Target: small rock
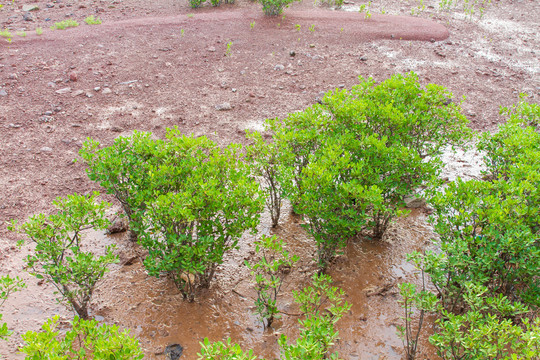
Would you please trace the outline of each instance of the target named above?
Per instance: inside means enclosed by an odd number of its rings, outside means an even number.
[[[178,360],[181,356],[183,352],[183,347],[179,344],[171,344],[173,345],[168,345],[165,349],[164,353],[167,360]]]
[[[18,74],[16,73],[11,73],[13,74],[9,74],[8,78],[12,80],[17,80],[18,78]]]
[[[51,81],[52,82],[48,82],[47,85],[49,87],[54,88],[56,87],[56,83]]]
[[[47,111],[43,114],[47,116],[52,116],[53,114],[53,112],[51,111]]]
[[[102,89],[99,87],[95,87],[93,90],[97,92],[98,92]]]
[[[23,20],[26,21],[34,21],[34,18],[32,14],[28,12],[26,12],[23,16]]]
[[[64,88],[54,91],[58,94],[66,94],[70,92],[71,92],[71,88],[69,87],[65,87],[67,88]]]
[[[54,8],[55,4],[51,3],[47,3],[46,6],[48,8]]]
[[[108,94],[112,93],[112,90],[109,88],[104,88],[102,92],[102,94]]]
[[[216,50],[216,48],[214,47],[209,47],[207,50],[210,52],[215,52]]]
[[[43,115],[45,116],[42,116],[37,120],[41,123],[49,123],[53,121],[54,121],[54,117],[47,115]]]
[[[48,147],[43,147],[39,150],[42,152],[46,152],[48,153],[52,152],[52,148]]]
[[[285,66],[281,64],[277,64],[274,68],[274,70],[279,71],[284,70],[285,68]]]
[[[71,96],[74,97],[81,95],[85,93],[84,90],[78,90],[74,92],[73,92]]]
[[[296,55],[295,51],[291,50],[289,53],[290,56],[293,57]]]
[[[10,123],[9,126],[9,128],[20,128],[23,126],[20,124],[16,124]]]
[[[337,86],[341,89],[343,89],[345,86],[345,84],[340,84]]]
[[[432,43],[434,43],[436,40],[433,38],[431,38],[430,41]]]
[[[73,82],[76,82],[78,79],[78,74],[75,72],[71,72],[69,75],[69,80]]]
[[[237,90],[236,88],[232,88],[231,90],[234,94],[235,92],[236,94]]]
[[[107,228],[107,232],[108,234],[112,234],[119,233],[127,231],[128,227],[128,223],[127,218],[123,217],[114,220],[111,225]]]
[[[366,61],[369,59],[367,57],[363,56],[362,55],[359,59],[362,61]]]
[[[8,95],[9,94],[5,91],[7,90],[1,89],[0,90],[0,96],[1,96],[3,97]]]
[[[309,44],[310,49],[311,48],[315,48],[315,44]]]
[[[407,208],[411,208],[412,209],[417,208],[421,208],[426,206],[426,200],[422,198],[419,198],[415,196],[410,196],[412,197],[406,197],[404,200],[405,203]]]
[[[215,106],[215,109],[219,111],[224,111],[231,110],[232,108],[231,104],[227,102],[221,104],[219,104]]]
[[[27,4],[28,5],[23,5],[22,10],[24,12],[36,11],[39,10],[39,6],[35,5]]]

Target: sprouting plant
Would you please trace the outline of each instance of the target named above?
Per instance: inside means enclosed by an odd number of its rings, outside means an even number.
[[[257,297],[255,301],[256,311],[262,321],[266,321],[265,326],[270,327],[274,319],[278,319],[280,315],[277,305],[277,298],[285,277],[290,272],[292,267],[299,259],[297,255],[292,255],[285,249],[283,240],[275,236],[268,236],[264,235],[261,239],[255,243],[256,247],[256,251],[261,257],[259,261],[251,264],[246,261],[246,266],[251,269],[251,273],[255,278]]]
[[[278,23],[277,26],[279,29],[281,24],[279,23]]]
[[[8,275],[0,275],[0,307],[2,306],[9,296],[9,295],[22,289],[27,285],[18,277],[13,278]],[[11,335],[12,332],[9,330],[7,324],[1,322],[2,318],[2,314],[0,312],[0,340],[4,340]]]
[[[180,32],[180,36],[183,37],[184,37],[185,33],[184,29],[181,29]]]
[[[11,42],[12,35],[10,31],[6,29],[2,31],[0,31],[0,37],[4,37],[9,42]]]
[[[365,13],[365,19],[367,19],[371,18],[372,15],[370,11],[372,3],[373,2],[369,1],[368,4],[364,4],[360,5],[359,12],[361,13]]]
[[[43,29],[41,27],[37,27],[35,31],[37,35],[42,35],[43,33]]]
[[[89,25],[98,25],[102,23],[102,20],[100,18],[96,18],[92,15],[86,17],[84,21]]]
[[[26,35],[27,35],[25,31],[20,31],[15,34],[21,37],[26,37]]]
[[[309,31],[312,32],[316,31],[315,30],[315,25],[313,24],[309,27]]]
[[[253,30],[255,26],[255,21],[254,21],[250,23],[250,29]]]
[[[341,29],[340,27],[340,32],[343,32],[344,30],[343,26]]]
[[[188,18],[193,18],[194,16],[194,14],[192,13],[190,13],[186,15]]]
[[[231,56],[232,52],[232,48],[233,42],[231,41],[229,41],[226,46],[226,48],[225,55],[227,56]]]
[[[295,24],[295,28],[299,33],[301,30],[301,25],[299,24]]]
[[[57,29],[58,30],[63,30],[70,27],[75,27],[79,26],[79,23],[76,21],[72,19],[67,19],[65,20],[60,22],[56,22],[53,26],[49,27],[53,30]]]

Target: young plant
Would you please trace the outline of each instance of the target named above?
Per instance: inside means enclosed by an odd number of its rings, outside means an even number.
[[[272,223],[272,227],[276,227],[279,221],[282,203],[284,196],[284,191],[281,186],[284,168],[280,166],[279,150],[275,143],[269,143],[265,142],[260,132],[246,132],[246,137],[254,143],[246,148],[247,154],[247,158],[255,173],[262,181],[261,185],[261,189],[266,195],[266,206],[270,213]]]
[[[42,35],[43,33],[43,29],[41,27],[37,27],[35,30],[36,34],[38,35]]]
[[[220,341],[212,343],[211,344],[208,338],[204,338],[203,342],[200,342],[201,350],[198,354],[198,360],[255,360],[260,358],[253,355],[253,350],[249,350],[245,353],[238,344],[231,343],[231,339],[229,337],[225,343]]]
[[[263,322],[266,320],[265,327],[270,327],[274,319],[278,319],[280,317],[277,305],[277,298],[282,286],[285,275],[289,273],[295,262],[299,260],[296,255],[291,256],[289,252],[284,249],[285,242],[274,235],[270,237],[264,235],[261,239],[255,243],[256,247],[256,251],[261,257],[257,263],[251,264],[246,261],[246,266],[252,270],[251,273],[255,278],[257,294],[257,300],[255,301],[256,311]]]
[[[232,52],[232,48],[233,42],[231,41],[227,43],[226,46],[225,56],[231,56]]]
[[[9,227],[10,231],[17,231],[25,235],[36,244],[35,251],[26,258],[26,267],[30,269],[31,274],[52,284],[56,287],[61,296],[58,301],[74,309],[81,318],[85,319],[89,317],[88,308],[95,286],[108,270],[107,266],[112,263],[118,262],[118,257],[112,253],[115,246],[108,246],[104,255],[98,256],[84,249],[82,231],[89,229],[104,229],[110,224],[104,214],[108,204],[104,202],[96,203],[98,193],[94,193],[88,196],[76,195],[70,195],[65,198],[57,198],[53,203],[58,210],[56,214],[48,215],[41,214],[33,216],[25,223],[19,226],[14,219]]]
[[[219,6],[221,4],[221,0],[210,0],[212,6],[215,7]]]
[[[397,326],[398,332],[401,338],[406,352],[407,360],[412,360],[416,359],[420,334],[423,326],[424,318],[426,312],[434,312],[437,308],[437,304],[438,300],[435,294],[425,290],[425,285],[424,274],[422,271],[422,279],[423,285],[422,290],[418,292],[415,285],[410,283],[403,283],[399,285],[401,300],[399,301],[404,311],[404,318],[405,326]],[[413,325],[414,307],[419,311],[418,322],[415,329]]]
[[[53,30],[63,30],[67,28],[80,26],[78,25],[80,24],[76,21],[72,19],[66,19],[66,20],[59,22],[54,23],[54,25],[50,27]]]
[[[295,24],[295,26],[294,26],[297,31],[300,32],[301,30],[301,25],[299,24]]]
[[[309,31],[313,33],[315,30],[315,26],[314,24],[310,25],[309,30]]]
[[[26,37],[27,35],[25,31],[19,31],[21,32],[17,32],[16,35],[22,37]]]
[[[13,278],[8,275],[3,275],[5,276],[0,276],[0,309],[9,296],[9,295],[22,289],[27,285],[18,277]],[[2,314],[0,314],[0,340],[6,340],[10,336],[12,332],[8,330],[7,323],[1,323],[2,318]]]
[[[98,25],[102,23],[102,20],[99,18],[95,18],[94,15],[89,15],[91,16],[86,17],[84,21],[85,21],[87,25]]]
[[[193,18],[194,16],[194,14],[192,13],[190,13],[186,15],[188,18]],[[200,1],[199,4],[199,6],[201,2],[202,4],[202,1],[198,0],[192,0],[195,1]],[[191,5],[191,2],[190,3]]]
[[[29,331],[21,337],[25,343],[19,351],[26,355],[26,359],[62,359],[69,360],[86,359],[90,360],[94,359],[143,360],[144,354],[139,345],[138,340],[130,336],[129,330],[120,331],[116,325],[99,324],[96,320],[86,320],[76,317],[70,324],[70,328],[64,333],[58,330],[59,317],[55,316],[44,323],[40,332]]]
[[[254,21],[250,23],[250,29],[253,30],[255,26],[255,21]]]
[[[289,345],[287,336],[282,334],[278,341],[283,359],[291,360],[293,359],[306,360],[338,359],[338,353],[330,354],[330,349],[339,338],[339,333],[335,328],[336,323],[340,320],[342,316],[350,310],[350,305],[344,301],[344,294],[342,290],[331,286],[331,277],[327,275],[313,275],[313,285],[297,292],[293,291],[294,298],[299,305],[304,318],[299,320],[300,327],[300,336],[295,343]]]
[[[9,30],[5,29],[1,31],[0,32],[0,37],[6,38],[5,39],[9,42],[13,41],[12,40],[12,34]]]

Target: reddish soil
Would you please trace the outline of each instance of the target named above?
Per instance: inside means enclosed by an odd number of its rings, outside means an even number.
[[[261,129],[265,118],[283,116],[311,105],[321,92],[356,84],[358,76],[371,76],[380,81],[398,72],[416,71],[423,83],[437,83],[450,89],[458,99],[466,95],[462,108],[476,130],[491,130],[501,119],[498,115],[499,106],[517,102],[519,92],[528,92],[530,102],[537,102],[540,94],[539,31],[540,5],[534,0],[494,1],[482,20],[465,20],[460,12],[440,13],[430,7],[418,17],[407,17],[415,2],[378,1],[369,20],[360,13],[313,8],[311,3],[297,3],[285,11],[285,18],[265,18],[256,3],[245,2],[213,8],[189,9],[185,1],[144,2],[139,0],[89,1],[71,1],[35,2],[41,10],[31,12],[34,21],[23,21],[22,1],[6,4],[0,12],[0,30],[26,31],[27,37],[15,36],[11,44],[0,38],[0,137],[0,262],[4,273],[24,276],[30,287],[14,295],[3,307],[4,319],[16,334],[7,342],[0,343],[0,354],[9,359],[23,358],[15,353],[23,331],[37,329],[44,319],[58,312],[66,320],[72,316],[53,301],[52,286],[39,285],[22,271],[22,258],[31,248],[16,248],[17,237],[7,231],[5,222],[13,218],[22,221],[32,214],[49,211],[54,197],[102,189],[87,179],[82,164],[73,162],[84,138],[91,137],[105,144],[136,129],[163,135],[166,127],[177,126],[185,133],[204,134],[222,144],[243,139],[244,129]],[[92,310],[106,321],[128,327],[140,338],[149,358],[160,358],[164,345],[176,342],[186,346],[185,359],[195,359],[199,341],[206,335],[214,341],[228,336],[266,357],[276,356],[275,335],[280,332],[294,334],[297,318],[285,315],[275,332],[265,332],[252,314],[252,292],[247,271],[239,265],[250,253],[250,237],[243,237],[241,251],[230,256],[211,290],[195,303],[187,305],[169,281],[147,277],[140,261],[130,266],[115,266],[97,291]],[[400,315],[394,286],[386,296],[366,297],[363,289],[414,276],[411,267],[404,262],[404,254],[422,245],[427,232],[420,214],[401,221],[384,243],[353,242],[331,272],[344,289],[354,307],[340,325],[342,339],[337,348],[345,359],[398,359],[402,356],[401,343],[394,331]],[[309,254],[313,245],[299,227],[296,218],[285,218],[278,231],[300,254]],[[114,239],[96,233],[91,237],[97,248],[117,240],[123,260],[141,252],[122,237]],[[289,290],[304,285],[315,268],[305,260],[292,275]],[[73,29],[50,31],[50,24],[68,17],[78,20],[81,26]],[[103,25],[89,27],[82,20],[92,14],[103,18]],[[289,295],[285,295],[283,310],[292,314],[296,310]],[[214,106],[228,102],[233,109],[219,112]],[[363,2],[345,4],[344,9],[354,10]],[[269,232],[267,218],[261,226],[261,232]],[[45,33],[39,37],[33,30],[40,25]],[[378,15],[384,9],[400,16]],[[226,56],[227,44],[232,42],[230,55]]]

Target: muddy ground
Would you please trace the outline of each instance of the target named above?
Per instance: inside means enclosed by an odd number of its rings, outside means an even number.
[[[527,92],[531,102],[537,102],[540,95],[539,28],[540,6],[536,0],[493,1],[482,18],[469,18],[460,10],[439,13],[437,2],[425,1],[426,9],[414,18],[408,15],[419,5],[413,1],[374,1],[369,19],[357,12],[362,1],[347,2],[341,10],[314,7],[310,2],[296,3],[284,12],[285,17],[265,18],[257,4],[242,0],[235,4],[191,10],[185,1],[18,1],[6,3],[0,11],[0,30],[7,28],[14,34],[11,44],[0,37],[0,261],[2,272],[25,277],[29,286],[3,305],[4,319],[15,333],[9,341],[0,343],[0,354],[9,359],[23,358],[16,353],[22,332],[37,329],[44,319],[58,313],[66,321],[73,316],[54,301],[52,286],[40,285],[22,271],[22,260],[31,247],[16,248],[17,237],[7,231],[5,221],[26,219],[31,214],[49,211],[54,197],[100,189],[86,178],[82,163],[72,162],[86,136],[106,144],[137,129],[163,135],[167,127],[178,126],[184,133],[204,134],[221,144],[243,141],[244,129],[261,129],[264,119],[307,108],[323,92],[337,88],[348,88],[357,83],[358,76],[371,76],[380,82],[395,73],[416,72],[423,83],[443,84],[460,100],[464,95],[463,108],[474,130],[493,130],[502,119],[498,114],[499,108],[517,102],[519,93]],[[213,287],[192,304],[183,302],[179,293],[167,279],[148,278],[138,256],[143,253],[122,236],[108,237],[101,234],[88,234],[96,249],[116,242],[122,260],[135,259],[130,265],[115,265],[97,290],[91,311],[101,320],[128,328],[139,337],[149,359],[162,359],[164,346],[178,342],[185,347],[183,358],[195,360],[199,342],[205,335],[216,341],[228,337],[268,358],[278,355],[275,338],[282,332],[293,336],[297,330],[295,310],[289,290],[305,285],[315,267],[305,259],[292,274],[281,307],[287,313],[273,331],[265,331],[252,313],[254,293],[242,259],[253,257],[252,237],[243,237],[241,249],[227,258]],[[405,253],[424,247],[430,235],[423,211],[418,211],[399,221],[382,244],[359,239],[352,242],[331,270],[339,286],[343,287],[354,307],[339,325],[342,339],[336,347],[344,359],[400,359],[403,354],[395,329],[401,315],[394,286],[381,295],[367,296],[370,289],[417,277],[412,268],[404,259]],[[291,249],[308,258],[315,246],[300,227],[300,219],[286,215],[276,232],[287,240]],[[449,176],[472,175],[478,154],[453,157]],[[75,18],[82,26],[62,31],[49,29],[52,23],[68,18]],[[83,23],[88,15],[100,16],[104,23],[93,27]],[[269,220],[264,217],[259,231],[269,233]],[[429,347],[424,345],[422,358],[434,358]],[[39,10],[23,12],[22,5],[37,5]],[[36,26],[44,29],[43,35],[35,35]],[[215,108],[228,103],[225,111]]]

